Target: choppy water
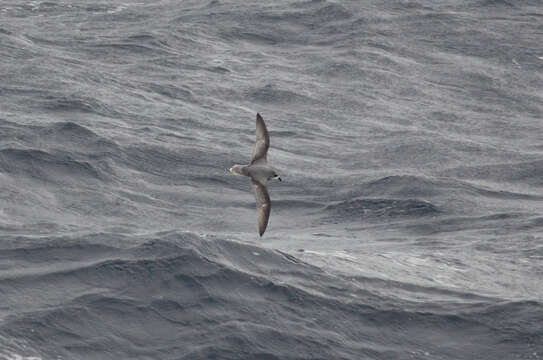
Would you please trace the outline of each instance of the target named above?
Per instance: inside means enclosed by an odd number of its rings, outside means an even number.
[[[543,229],[543,6],[540,1],[405,1],[172,1],[0,1],[0,359],[543,359]],[[269,185],[274,208],[265,237],[258,239],[253,196],[247,179],[227,175],[224,170],[234,163],[247,163],[253,149],[255,112],[263,114],[271,134],[270,160],[281,172],[284,182]]]

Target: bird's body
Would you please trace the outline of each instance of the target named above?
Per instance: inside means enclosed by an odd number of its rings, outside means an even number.
[[[273,168],[267,164],[267,153],[270,143],[268,132],[262,117],[257,113],[256,120],[256,141],[252,159],[250,165],[234,165],[229,171],[236,175],[241,175],[250,177],[255,195],[258,212],[259,235],[262,236],[266,229],[268,222],[271,209],[271,203],[266,186],[269,180],[276,178],[281,181],[281,179]]]
[[[249,177],[266,186],[267,182],[276,176],[276,171],[269,166],[265,165],[260,165],[257,164],[253,165],[249,165],[248,170]]]

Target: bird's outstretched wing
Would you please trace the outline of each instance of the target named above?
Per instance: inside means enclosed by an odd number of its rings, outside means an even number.
[[[269,134],[263,119],[260,114],[257,113],[256,118],[256,141],[251,162],[251,165],[257,163],[266,163],[267,159],[267,152],[269,148],[270,144]]]
[[[270,214],[271,208],[271,203],[269,195],[266,187],[257,181],[253,180],[252,179],[252,183],[255,196],[258,213],[258,219],[259,233],[261,237],[266,229],[268,222]]]

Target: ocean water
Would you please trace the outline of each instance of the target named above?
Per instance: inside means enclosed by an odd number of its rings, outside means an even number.
[[[541,1],[477,0],[362,0],[194,1],[64,0],[35,1],[1,0],[0,5],[0,360],[99,359],[543,359],[543,6]],[[279,171],[284,181],[269,184],[273,212],[265,236],[258,237],[254,199],[248,180],[224,171],[235,163],[248,163],[253,149],[256,112],[263,115],[271,135],[270,161]]]

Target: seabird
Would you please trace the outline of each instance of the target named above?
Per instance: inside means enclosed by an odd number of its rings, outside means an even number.
[[[233,174],[246,176],[250,177],[255,196],[258,213],[258,224],[260,237],[264,234],[268,223],[271,209],[271,201],[266,186],[268,181],[274,178],[282,181],[274,169],[267,164],[267,154],[270,144],[269,134],[263,119],[257,112],[256,119],[256,140],[251,163],[248,165],[235,165],[228,170]]]

